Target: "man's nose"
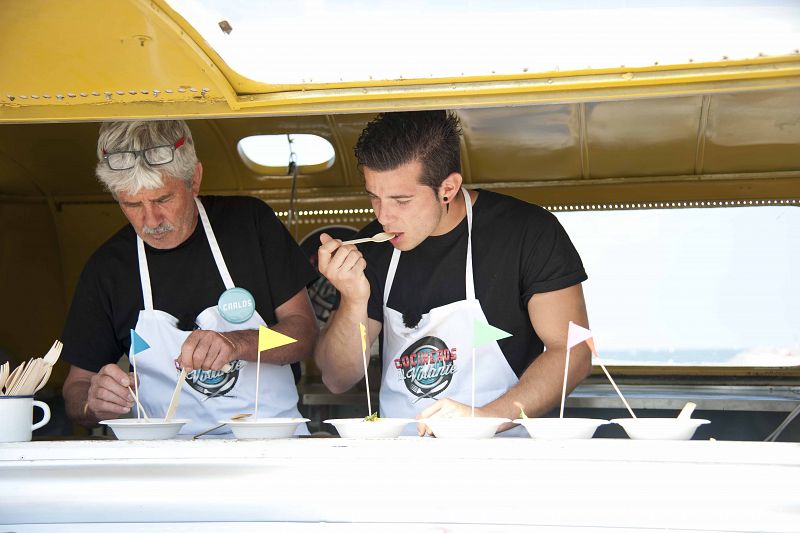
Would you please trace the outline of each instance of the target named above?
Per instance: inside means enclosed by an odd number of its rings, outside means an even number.
[[[157,206],[144,204],[144,219],[143,221],[144,225],[150,228],[154,228],[160,225],[163,220],[160,208]]]
[[[378,206],[372,206],[377,220],[384,228],[394,220],[394,213],[384,205]]]

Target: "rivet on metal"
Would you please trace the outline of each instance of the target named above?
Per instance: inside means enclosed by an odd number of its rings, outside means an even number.
[[[99,96],[99,92],[95,91],[94,90],[91,94],[96,97]]]
[[[161,91],[157,89],[153,89],[152,93],[153,93],[154,96],[158,96],[159,95]]]
[[[64,99],[64,95],[60,94],[57,94],[56,97],[58,100],[62,100]]]
[[[138,94],[137,93],[137,91],[135,90],[129,90],[129,94],[134,95]]]
[[[20,95],[19,98],[25,100],[23,99],[27,99],[27,96],[25,95]]]
[[[207,88],[203,88],[201,91],[201,96],[205,96],[209,91],[209,89]]]
[[[40,97],[37,95],[31,95],[31,98],[33,99],[37,99]]]
[[[105,90],[104,95],[107,100],[111,100],[112,96],[112,92],[110,91],[106,91]]]
[[[178,90],[179,93],[183,93],[187,90],[183,87],[179,87]]]
[[[194,93],[195,92],[197,92],[197,89],[195,87],[191,87],[189,90]]]
[[[85,92],[81,92],[80,95],[82,97],[87,97],[88,95],[89,94]]]
[[[74,93],[67,93],[67,96],[71,98],[75,98],[76,96],[76,94]]]
[[[118,95],[124,95],[125,93],[125,92],[121,90],[117,90],[116,93]]]
[[[149,94],[149,91],[147,90],[141,90],[141,92],[140,90],[141,94]]]
[[[49,94],[45,94],[41,96],[45,99],[49,99],[51,98]]]
[[[173,90],[171,89],[167,89],[164,91],[168,94],[172,94],[173,92]]]

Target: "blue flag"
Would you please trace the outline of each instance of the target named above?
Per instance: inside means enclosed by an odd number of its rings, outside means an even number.
[[[130,329],[131,342],[131,346],[130,351],[135,354],[139,354],[141,352],[150,348],[149,344],[140,336],[134,331],[136,330]]]

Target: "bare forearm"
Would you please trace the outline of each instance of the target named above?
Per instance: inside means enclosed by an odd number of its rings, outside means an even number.
[[[497,416],[513,419],[519,417],[521,404],[527,416],[538,417],[560,405],[563,382],[565,359],[565,349],[556,349],[543,352],[523,373],[518,383],[502,396],[483,408]],[[590,352],[585,345],[575,346],[571,351],[566,393],[569,394],[591,371]]]
[[[311,354],[318,335],[318,328],[315,321],[299,315],[287,317],[270,329],[297,340],[297,342],[260,352],[260,361],[279,365],[283,365],[297,362],[307,359]],[[250,361],[256,361],[258,356],[258,330],[241,330],[239,331],[223,332],[222,335],[235,345],[235,358]]]
[[[96,425],[98,420],[91,411],[87,409],[88,395],[90,384],[88,381],[75,381],[65,383],[62,391],[65,401],[65,407],[68,418],[79,425],[90,428]]]
[[[363,362],[361,360],[361,345],[359,323],[367,325],[367,303],[358,303],[350,304],[343,302],[342,306],[333,314],[326,329],[322,332],[314,352],[315,361],[321,372],[323,382],[332,392],[337,393],[343,392],[349,389],[364,376]]]

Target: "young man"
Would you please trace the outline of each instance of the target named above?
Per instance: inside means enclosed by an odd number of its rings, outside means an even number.
[[[63,389],[69,417],[87,427],[103,419],[113,419],[132,410],[133,377],[116,365],[122,354],[131,351],[131,329],[151,347],[134,355],[140,399],[149,417],[164,417],[181,367],[189,371],[176,416],[192,420],[181,429],[185,435],[200,432],[237,413],[251,412],[257,393],[265,416],[298,417],[298,396],[290,364],[310,356],[318,331],[305,287],[317,274],[272,210],[258,199],[241,197],[198,197],[203,169],[197,158],[188,126],[182,121],[104,123],[99,133],[97,174],[130,222],[94,253],[82,272],[65,325],[63,358],[72,365]],[[299,341],[262,353],[259,392],[255,386],[258,328],[264,324]]]
[[[380,244],[368,243],[356,248],[323,234],[318,256],[320,272],[341,292],[340,305],[318,343],[314,354],[325,384],[334,392],[344,392],[364,376],[358,323],[367,323],[369,343],[381,334],[382,378],[380,390],[381,417],[470,416],[472,374],[472,324],[481,320],[512,334],[509,338],[476,347],[476,415],[517,418],[522,407],[529,416],[540,416],[559,404],[563,381],[568,321],[589,325],[580,282],[587,280],[580,258],[557,219],[543,208],[488,191],[463,189],[460,168],[459,124],[455,116],[442,111],[381,114],[366,127],[357,143],[355,151],[377,219],[364,228],[359,236],[369,236],[382,231],[396,234],[391,241]],[[583,346],[572,349],[567,390],[572,390],[591,370],[589,350]],[[420,434],[430,433],[424,424],[417,424]]]

